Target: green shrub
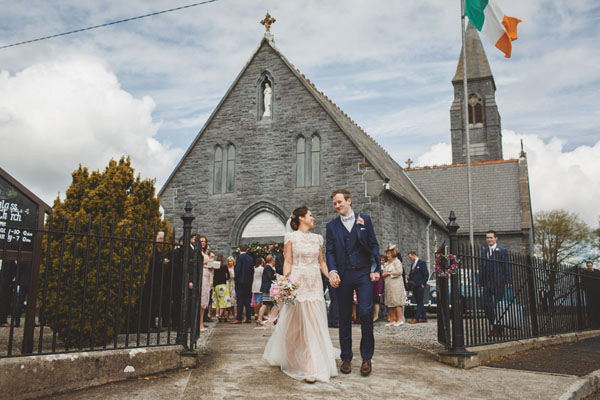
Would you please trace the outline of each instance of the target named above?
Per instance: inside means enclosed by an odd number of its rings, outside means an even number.
[[[111,160],[103,172],[94,171],[90,174],[87,168],[80,165],[72,174],[73,179],[63,202],[58,197],[54,202],[52,219],[47,221],[46,228],[49,232],[44,239],[44,255],[41,268],[41,282],[39,294],[40,313],[45,323],[58,333],[60,339],[69,347],[97,346],[106,342],[110,344],[117,333],[125,330],[128,314],[134,314],[151,260],[154,237],[156,230],[169,231],[166,221],[160,221],[159,200],[155,195],[154,181],[135,177],[130,159],[122,157],[118,162]]]

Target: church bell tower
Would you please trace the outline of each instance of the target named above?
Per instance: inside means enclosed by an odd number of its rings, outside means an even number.
[[[501,122],[495,99],[496,87],[486,54],[475,27],[469,23],[466,33],[467,65],[467,77],[469,121],[471,161],[481,161],[498,160],[503,158],[502,147]],[[466,149],[466,137],[464,121],[463,64],[462,49],[453,82],[454,98],[450,111],[451,121],[452,163],[465,163],[467,158]]]

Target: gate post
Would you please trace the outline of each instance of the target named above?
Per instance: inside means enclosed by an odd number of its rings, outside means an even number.
[[[459,276],[460,268],[456,273],[451,275],[451,292],[452,314],[452,350],[453,354],[463,354],[467,353],[464,344],[464,332],[462,306],[460,288],[460,283]],[[455,255],[458,253],[458,239],[457,232],[460,227],[456,222],[455,212],[451,211],[448,224],[446,226],[449,231],[450,252]]]
[[[188,338],[187,329],[189,325],[188,298],[188,282],[190,281],[188,277],[189,273],[190,247],[190,239],[192,226],[192,222],[195,218],[191,212],[192,210],[191,202],[188,200],[185,206],[185,212],[181,217],[183,224],[183,256],[182,271],[181,294],[182,299],[181,306],[181,314],[179,332],[180,340],[184,347],[184,352],[189,352],[190,348],[188,344]]]
[[[460,286],[460,278],[459,280],[460,266],[458,271],[450,276],[451,286],[450,300],[452,307],[452,335],[451,342],[452,346],[450,352],[442,353],[438,356],[441,362],[456,366],[463,368],[471,368],[479,365],[479,360],[476,353],[466,351],[464,344],[464,332]],[[454,255],[458,254],[458,238],[457,233],[459,226],[456,222],[455,212],[451,210],[448,223],[446,226],[449,232],[450,249],[450,253]]]
[[[576,329],[582,331],[585,327],[583,312],[583,295],[581,281],[581,269],[577,266],[575,266],[576,274],[576,286],[575,284],[576,290],[576,297],[577,319],[577,325]]]
[[[527,260],[527,275],[529,298],[529,302],[531,319],[532,333],[534,337],[540,336],[540,333],[538,321],[537,295],[536,282],[536,278],[534,268],[534,258],[528,254],[526,258]]]

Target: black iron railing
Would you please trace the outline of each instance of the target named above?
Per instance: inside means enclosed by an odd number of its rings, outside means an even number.
[[[199,333],[199,318],[202,258],[197,246],[189,246],[193,217],[189,202],[182,218],[184,222],[182,245],[178,244],[176,231],[166,232],[164,241],[155,241],[159,229],[127,225],[123,223],[87,220],[82,224],[78,218],[71,222],[65,217],[57,221],[50,215],[43,230],[34,230],[34,241],[42,241],[41,247],[34,242],[33,249],[41,248],[40,265],[35,265],[36,254],[19,249],[15,252],[6,252],[6,240],[1,254],[0,287],[0,324],[4,318],[9,326],[0,328],[0,357],[170,345],[179,344],[186,350],[194,349]],[[20,227],[8,224],[5,228],[13,230]],[[31,319],[22,317],[23,312],[33,315]]]
[[[546,263],[542,260],[516,253],[498,251],[491,258],[487,253],[487,248],[477,248],[472,251],[470,246],[458,246],[456,238],[457,226],[449,225],[451,246],[449,251],[460,259],[458,272],[449,278],[437,278],[438,302],[438,341],[457,354],[465,353],[465,346],[474,346],[600,328],[600,272],[588,272],[575,265]],[[453,213],[450,220],[455,224]]]

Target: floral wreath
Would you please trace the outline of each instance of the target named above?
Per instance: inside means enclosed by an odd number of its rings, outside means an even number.
[[[452,254],[443,254],[441,253],[437,255],[435,262],[437,274],[438,277],[448,277],[456,273],[459,265],[460,261],[457,257]]]
[[[265,259],[267,255],[275,256],[283,252],[283,243],[266,244],[256,243],[248,245],[247,253],[255,258],[261,257]],[[240,251],[239,247],[235,249],[235,254],[239,254]]]

